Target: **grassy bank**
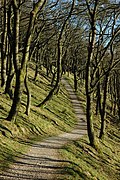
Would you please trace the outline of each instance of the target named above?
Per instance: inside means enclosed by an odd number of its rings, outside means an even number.
[[[1,148],[0,157],[0,170],[7,168],[15,159],[18,156],[22,153],[28,150],[31,144],[35,141],[41,140],[49,136],[56,135],[65,131],[70,131],[74,127],[76,119],[74,113],[68,94],[63,85],[61,86],[59,94],[54,96],[50,102],[42,108],[38,108],[37,106],[47,95],[51,88],[50,84],[51,78],[46,76],[44,71],[40,71],[40,73],[36,81],[33,81],[34,73],[34,67],[29,68],[29,85],[31,92],[32,96],[31,107],[31,111],[29,116],[25,115],[26,95],[25,90],[22,98],[22,102],[18,116],[15,122],[10,122],[6,120],[7,115],[9,111],[11,103],[12,103],[9,97],[3,93],[3,89],[0,89],[0,102],[1,100],[0,109],[0,150]],[[89,146],[88,138],[85,136],[78,141],[74,141],[69,144],[65,145],[60,152],[63,160],[65,160],[66,164],[63,164],[64,168],[64,178],[62,174],[62,179],[81,180],[115,180],[120,179],[119,173],[120,171],[120,140],[119,123],[114,118],[114,122],[110,116],[107,120],[107,128],[106,135],[104,141],[99,141],[98,147],[99,147],[97,151]],[[85,102],[84,89],[78,91],[77,95],[81,101],[83,106],[83,110],[85,110]],[[98,136],[100,126],[100,122],[98,117],[94,117],[96,136]],[[70,74],[70,78],[66,76],[66,78],[73,87],[73,78]]]
[[[63,85],[61,85],[60,92],[59,94],[54,96],[54,97],[47,105],[42,108],[38,108],[37,106],[47,95],[51,88],[50,84],[51,80],[51,77],[46,77],[45,72],[41,70],[38,77],[37,77],[36,81],[33,81],[34,75],[34,67],[32,64],[32,68],[29,68],[29,85],[31,92],[32,97],[31,98],[31,111],[29,117],[25,113],[25,107],[27,99],[25,89],[22,97],[22,101],[19,113],[17,118],[15,122],[10,122],[6,120],[6,118],[10,109],[12,102],[9,97],[9,96],[3,93],[3,89],[0,89],[0,131],[0,171],[7,167],[13,162],[15,158],[23,152],[27,150],[31,144],[36,140],[41,140],[44,138],[58,134],[64,131],[69,131],[73,127],[76,120],[74,113],[68,94],[65,89]],[[14,83],[13,86],[14,89]]]
[[[120,179],[120,133],[119,129],[120,127],[120,123],[115,120],[113,121],[112,117],[109,116],[109,118],[107,118],[106,130],[106,134],[104,140],[98,140],[98,149],[97,151],[93,148],[89,146],[89,144],[87,136],[85,136],[81,139],[78,141],[74,141],[69,144],[65,145],[63,149],[60,151],[61,157],[69,163],[64,164],[65,168],[65,172],[64,179],[68,179],[73,180],[73,179],[78,180],[116,180]],[[99,117],[95,116],[94,119],[94,123],[96,134],[97,138],[98,137],[100,126],[100,122]],[[85,108],[85,104],[84,87],[83,87],[83,91],[79,91],[77,94],[83,105],[83,109]],[[69,82],[73,87],[73,79],[72,75],[69,79],[67,76],[67,78]]]

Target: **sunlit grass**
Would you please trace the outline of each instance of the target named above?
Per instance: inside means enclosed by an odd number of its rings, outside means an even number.
[[[100,121],[99,116],[94,116],[94,125],[97,138],[98,146],[97,144],[98,149],[96,150],[89,145],[88,137],[84,136],[83,138],[78,141],[73,141],[73,142],[66,145],[64,147],[60,152],[61,155],[64,160],[69,161],[69,163],[64,164],[65,168],[65,174],[63,179],[67,179],[74,180],[72,179],[79,180],[110,180],[115,180],[120,179],[120,137],[119,124],[114,122],[112,122],[112,117],[108,119],[107,118],[106,130],[106,134],[104,140],[99,140],[98,138],[100,130]],[[81,88],[83,89],[76,94],[81,97],[79,98],[82,99],[83,106],[82,106],[84,111],[85,103],[85,97],[83,91],[84,93],[84,87]],[[67,78],[69,82],[73,87],[73,77],[69,79],[69,77],[67,77]],[[93,103],[93,105],[93,111],[95,108]]]
[[[7,116],[12,102],[7,95],[3,94],[3,89],[0,89],[0,102],[1,100],[0,109],[0,150],[1,148],[0,157],[0,169],[3,169],[9,166],[10,163],[14,162],[15,157],[20,156],[22,152],[26,151],[33,142],[37,140],[41,140],[46,137],[56,135],[65,131],[70,131],[71,128],[73,128],[76,121],[73,108],[71,103],[69,99],[69,95],[62,84],[61,86],[59,94],[54,96],[47,104],[41,108],[36,107],[47,95],[51,88],[50,84],[51,80],[50,77],[46,77],[44,71],[40,73],[35,82],[33,81],[34,73],[32,69],[29,69],[29,84],[32,96],[31,111],[29,116],[25,115],[26,96],[25,91],[22,98],[22,104],[19,111],[18,116],[15,122],[9,122],[5,120]],[[116,180],[120,178],[119,169],[120,171],[120,150],[119,152],[120,144],[120,139],[119,124],[112,123],[110,116],[107,120],[107,130],[106,135],[103,141],[101,140],[99,141],[97,150],[89,146],[88,138],[85,136],[78,141],[74,141],[70,144],[64,146],[60,153],[63,159],[67,160],[67,163],[62,165],[65,166],[65,174],[63,179],[88,180]],[[81,101],[84,112],[85,110],[85,102],[84,87],[79,84],[78,87],[81,86],[82,90],[78,89],[78,90],[77,95]],[[100,121],[98,116],[94,116],[94,124],[97,137],[99,135]],[[71,74],[70,77],[66,77],[69,83],[73,86],[73,77]]]
[[[17,118],[14,122],[10,122],[6,120],[6,118],[9,112],[12,102],[9,97],[9,96],[3,93],[3,89],[0,89],[0,103],[1,101],[0,108],[0,150],[1,148],[0,157],[0,169],[6,168],[9,164],[13,162],[15,157],[22,152],[28,150],[30,144],[36,140],[41,140],[46,137],[56,135],[65,131],[70,131],[73,127],[76,121],[76,119],[72,105],[70,101],[69,96],[63,85],[62,84],[58,95],[55,95],[46,105],[41,108],[37,107],[37,106],[46,96],[49,92],[51,88],[50,84],[51,78],[45,76],[45,72],[41,71],[36,80],[37,81],[33,81],[34,76],[34,72],[32,68],[29,68],[29,86],[31,93],[31,109],[29,117],[25,114],[27,97],[26,96],[25,89],[22,97],[22,101],[19,112]]]

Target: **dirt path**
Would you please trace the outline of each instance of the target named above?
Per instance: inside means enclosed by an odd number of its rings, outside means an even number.
[[[75,110],[76,115],[78,119],[78,122],[75,127],[74,130],[69,133],[65,133],[55,137],[52,137],[48,138],[42,142],[39,142],[33,145],[26,154],[23,154],[22,157],[18,158],[17,160],[7,171],[0,174],[0,180],[4,179],[9,180],[9,179],[16,180],[25,180],[29,179],[34,180],[50,180],[63,179],[62,177],[65,173],[64,169],[63,164],[68,162],[69,164],[69,161],[64,161],[59,155],[58,150],[61,149],[64,144],[72,140],[75,140],[87,133],[86,128],[85,116],[82,110],[80,103],[77,98],[74,92],[68,83],[64,80],[62,80],[62,83],[64,83],[66,88],[68,91]]]

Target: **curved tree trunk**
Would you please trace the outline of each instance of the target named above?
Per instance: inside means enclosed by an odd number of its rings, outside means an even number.
[[[47,96],[42,102],[43,103],[41,103],[36,107],[40,107],[47,103],[58,90],[59,88],[61,77],[61,45],[60,47],[61,36],[60,39],[58,41],[58,53],[57,68],[57,78],[56,82],[54,86],[51,90]]]
[[[34,26],[35,20],[37,13],[40,9],[41,8],[43,8],[44,3],[45,5],[46,0],[39,0],[35,5],[33,11],[31,11],[30,16],[29,24],[25,41],[24,46],[23,54],[21,63],[21,67],[17,64],[18,56],[19,35],[19,8],[18,8],[16,0],[13,0],[14,19],[14,37],[15,45],[16,45],[13,52],[13,60],[16,76],[16,83],[15,88],[13,101],[9,114],[7,118],[10,121],[15,119],[19,110],[20,105],[21,101],[21,96],[23,91],[24,83],[26,72],[26,68],[29,57],[29,52],[32,39],[32,37],[34,30]]]
[[[47,103],[52,97],[54,94],[58,93],[59,88],[61,79],[62,69],[62,50],[61,43],[62,37],[66,24],[70,17],[74,7],[75,0],[73,0],[71,8],[69,13],[67,17],[64,22],[59,35],[58,40],[57,47],[58,51],[57,66],[57,77],[56,82],[53,88],[52,90],[51,88],[51,90],[47,96],[41,103],[36,106],[39,107],[40,107]]]
[[[26,70],[26,74],[24,82],[27,94],[27,101],[26,110],[25,114],[28,115],[29,115],[30,111],[31,99],[31,94],[30,90],[28,86],[28,82],[27,71],[27,67]]]

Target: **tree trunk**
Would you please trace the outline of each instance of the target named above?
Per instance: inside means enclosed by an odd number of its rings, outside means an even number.
[[[28,115],[29,115],[30,111],[31,99],[31,95],[30,90],[28,86],[28,82],[27,71],[27,67],[26,70],[26,74],[24,82],[27,94],[27,101],[26,110],[25,114]]]
[[[13,120],[15,120],[16,116],[17,116],[20,105],[21,99],[22,90],[23,86],[22,85],[23,83],[21,81],[21,72],[18,70],[16,73],[16,82],[15,86],[14,97],[12,105],[8,116],[6,119],[10,121]]]
[[[14,34],[15,45],[13,53],[13,60],[16,76],[16,83],[15,87],[14,96],[13,102],[8,116],[7,119],[10,120],[15,120],[16,117],[19,110],[20,105],[21,101],[21,96],[23,91],[24,83],[26,72],[26,68],[29,57],[29,53],[32,37],[34,30],[34,24],[36,16],[37,13],[40,8],[42,8],[46,1],[47,0],[40,1],[42,0],[40,0],[36,3],[34,8],[32,12],[31,10],[29,24],[25,41],[24,46],[23,54],[22,58],[21,67],[17,64],[18,58],[19,57],[18,54],[19,31],[18,26],[19,28],[19,10],[17,6],[16,1],[14,0],[13,4],[14,14]]]
[[[62,70],[61,69],[61,43],[60,45],[61,37],[58,41],[58,53],[57,68],[57,77],[56,82],[53,88],[52,90],[51,88],[51,90],[45,99],[38,105],[36,106],[39,107],[40,107],[47,103],[52,97],[54,94],[54,93],[58,92],[59,87],[60,83]]]
[[[90,56],[91,56],[88,52],[88,60],[86,66],[86,80],[85,84],[86,94],[86,112],[87,126],[88,138],[89,136],[90,145],[93,147],[95,147],[95,143],[96,145],[95,140],[94,130],[93,121],[92,109],[91,100],[91,96],[92,96],[90,92],[89,93],[90,89],[90,63],[89,65],[90,61]]]
[[[8,94],[10,97],[10,99],[13,99],[12,84],[11,86],[14,75],[14,73],[11,74],[8,74],[6,84],[5,90],[5,94]]]
[[[120,73],[118,71],[116,74],[116,87],[117,91],[116,89],[117,93],[117,103],[118,115],[120,121],[120,82],[119,77]]]
[[[98,111],[101,115],[101,99],[100,86],[100,82],[99,80],[97,87],[97,95],[96,108],[96,115],[98,115]],[[99,79],[99,68],[96,74],[96,78]]]
[[[106,124],[105,117],[106,105],[107,93],[108,79],[109,75],[108,73],[105,77],[104,87],[103,98],[102,108],[100,116],[101,116],[101,125],[99,138],[102,139],[104,138]]]
[[[4,0],[4,9],[3,24],[3,29],[2,38],[1,42],[2,40],[1,49],[1,86],[2,88],[5,84],[6,80],[6,61],[7,47],[7,14],[6,10],[7,2],[8,1]]]
[[[34,80],[35,82],[37,77],[39,70],[38,72],[39,67],[38,69],[38,64],[36,64],[35,72],[34,77],[33,81]]]
[[[77,78],[76,65],[74,68],[74,87],[76,93],[77,91]]]
[[[91,103],[91,97],[88,93],[87,96],[87,106],[86,110],[87,122],[87,127],[88,135],[90,143],[91,146],[94,147],[95,147],[96,143],[95,142],[95,137],[94,133],[93,120],[92,110]]]
[[[53,88],[52,90],[51,88],[51,90],[47,96],[41,103],[37,105],[37,107],[41,107],[42,106],[50,100],[54,94],[58,93],[59,88],[61,79],[62,69],[62,48],[61,43],[62,37],[66,24],[70,17],[73,10],[74,5],[75,1],[76,0],[73,0],[71,8],[69,13],[62,26],[58,39],[57,47],[58,51],[57,66],[57,77],[56,82]]]
[[[91,86],[92,80],[91,76],[92,70],[91,64],[93,60],[93,56],[95,43],[96,39],[96,16],[97,12],[98,0],[96,0],[94,3],[94,5],[92,11],[90,5],[87,0],[86,3],[90,17],[90,24],[91,28],[89,34],[88,51],[88,56],[86,64],[86,79],[85,83],[86,95],[86,113],[87,123],[87,127],[88,135],[90,143],[91,146],[94,147],[96,146],[96,143],[94,131],[93,120],[92,103],[92,88]]]
[[[12,84],[12,82],[14,75],[12,65],[13,67],[12,58],[12,51],[10,47],[9,49],[10,45],[8,48],[8,54],[7,69],[7,77],[5,89],[5,93],[6,93],[11,97],[9,98],[13,99]]]
[[[54,80],[55,82],[56,71],[52,72],[52,78],[51,85],[53,88]]]
[[[17,115],[19,109],[21,97],[22,92],[21,83],[21,71],[19,65],[19,17],[20,19],[19,14],[19,9],[17,5],[16,1],[12,1],[13,10],[14,16],[14,20],[13,37],[13,42],[12,46],[13,54],[13,63],[15,71],[16,79],[15,89],[14,93],[13,102],[7,118],[7,120],[12,121],[10,120],[15,120],[15,118]]]

